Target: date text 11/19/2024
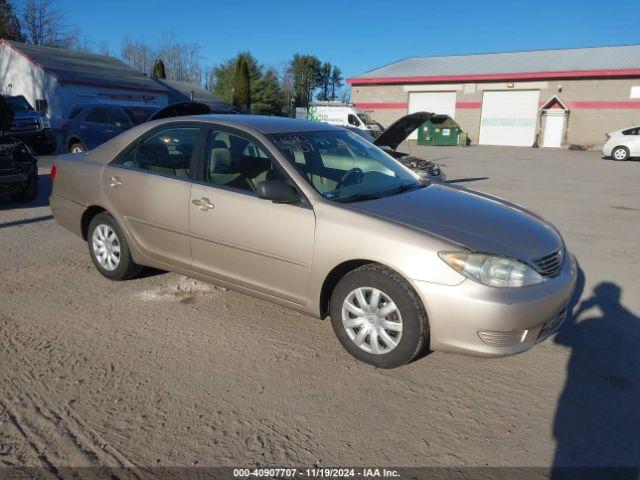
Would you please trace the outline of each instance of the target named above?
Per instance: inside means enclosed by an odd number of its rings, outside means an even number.
[[[233,478],[275,478],[305,478],[309,479],[324,478],[397,478],[401,476],[398,471],[392,469],[382,468],[363,468],[359,469],[351,468],[304,468],[300,469],[294,468],[246,468],[244,469],[233,469]]]

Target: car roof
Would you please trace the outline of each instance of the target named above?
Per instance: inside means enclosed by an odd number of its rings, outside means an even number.
[[[213,122],[218,121],[231,125],[236,125],[243,127],[251,128],[265,134],[291,133],[319,131],[339,131],[343,129],[334,125],[318,122],[313,122],[295,119],[287,117],[281,117],[261,115],[219,114],[208,114],[181,118],[188,118],[203,121],[209,121]],[[168,121],[176,121],[175,117],[165,119]]]

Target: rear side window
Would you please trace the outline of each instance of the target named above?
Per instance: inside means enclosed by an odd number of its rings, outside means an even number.
[[[147,171],[179,178],[190,178],[191,159],[196,146],[199,130],[199,126],[174,126],[156,131],[140,142],[129,152],[115,163],[132,169]]]
[[[76,106],[74,107],[73,107],[68,116],[68,119],[75,119],[79,114],[82,110],[82,107],[80,106]]]
[[[118,108],[110,108],[110,124],[116,126],[123,128],[129,128],[133,126],[131,121],[129,117],[124,113],[124,111]]]
[[[86,118],[86,121],[94,123],[103,124],[109,124],[109,109],[105,107],[94,107],[89,113]]]
[[[622,131],[623,135],[640,135],[640,127],[635,127],[633,128]]]
[[[125,107],[124,110],[134,123],[136,125],[146,122],[149,118],[156,110],[152,108],[136,107]]]

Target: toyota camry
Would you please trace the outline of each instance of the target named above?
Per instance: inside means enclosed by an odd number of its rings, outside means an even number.
[[[134,127],[90,152],[59,156],[52,170],[53,186],[51,205],[56,221],[85,240],[95,268],[110,280],[132,279],[146,266],[173,271],[244,292],[322,318],[329,317],[340,344],[357,359],[386,369],[404,365],[425,349],[485,356],[500,356],[524,352],[553,333],[564,320],[576,278],[576,263],[557,229],[537,215],[515,204],[463,188],[424,180],[376,146],[356,134],[335,126],[283,118],[243,115],[208,115],[163,119]]]

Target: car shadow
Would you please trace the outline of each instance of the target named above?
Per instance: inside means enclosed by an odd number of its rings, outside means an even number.
[[[622,287],[612,282],[602,282],[594,288],[590,297],[581,301],[554,338],[555,343],[571,349],[564,388],[558,402],[553,429],[553,434],[556,441],[556,449],[551,478],[555,480],[600,478],[639,479],[640,472],[640,318],[626,308],[621,302]]]
[[[9,210],[45,207],[49,205],[49,198],[51,194],[52,188],[51,182],[49,174],[39,174],[38,179],[38,194],[35,200],[31,202],[16,202],[7,197],[0,197],[0,210]]]

